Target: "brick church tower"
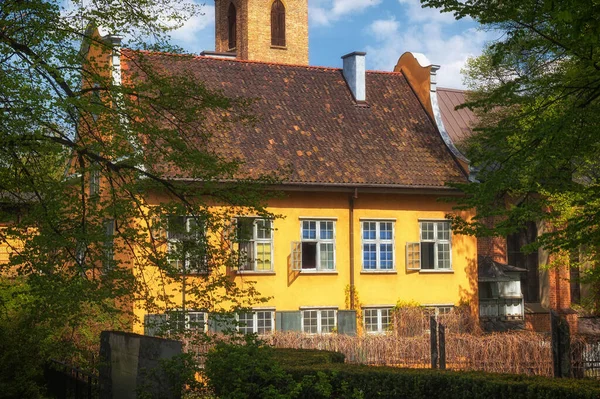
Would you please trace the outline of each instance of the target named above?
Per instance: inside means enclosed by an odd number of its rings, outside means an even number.
[[[215,51],[220,53],[229,52],[235,52],[237,59],[289,64],[308,65],[308,0],[215,0]]]

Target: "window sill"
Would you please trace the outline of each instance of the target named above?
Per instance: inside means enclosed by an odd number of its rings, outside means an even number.
[[[397,274],[397,270],[393,269],[394,270],[361,270],[360,274],[366,274],[364,275],[375,274]]]
[[[275,45],[271,45],[271,49],[283,50],[287,50],[287,46],[281,46]]]
[[[302,274],[306,274],[308,275],[317,274],[336,275],[338,274],[338,271],[334,270],[322,270],[324,271],[318,270],[308,270],[304,269],[299,271],[301,275]]]
[[[428,269],[424,270],[419,270],[419,274],[454,274],[454,270],[450,269],[445,270],[439,269]]]
[[[245,270],[243,271],[239,270],[235,272],[240,275],[265,275],[270,276],[275,275],[277,274],[273,271],[261,271]]]

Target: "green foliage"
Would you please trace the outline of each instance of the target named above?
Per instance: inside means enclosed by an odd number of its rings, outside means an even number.
[[[205,366],[205,373],[209,381],[209,385],[214,391],[216,395],[223,399],[264,398],[285,398],[294,397],[298,387],[289,375],[275,362],[270,348],[249,340],[245,345],[235,345],[219,343],[208,354]]]
[[[555,0],[511,0],[499,2],[446,0],[421,0],[424,6],[439,7],[446,12],[452,12],[457,18],[470,17],[482,24],[482,29],[497,33],[497,39],[489,43],[482,56],[470,61],[466,69],[466,82],[472,90],[467,106],[475,111],[480,119],[476,135],[465,144],[467,156],[478,171],[479,184],[458,185],[467,194],[462,200],[461,209],[476,209],[477,217],[471,221],[455,219],[457,231],[482,235],[504,235],[516,232],[531,221],[545,221],[549,226],[527,250],[535,251],[540,245],[554,253],[569,252],[579,255],[581,262],[595,264],[598,258],[600,245],[600,165],[598,157],[600,146],[600,49],[599,45],[600,29],[600,5],[597,1]],[[492,227],[484,223],[489,216],[495,218],[496,225]]]
[[[14,344],[4,352],[2,368],[17,373],[16,358],[32,360],[29,371],[25,363],[13,382],[28,386],[22,380],[37,378],[37,359],[57,358],[83,366],[94,366],[91,354],[97,352],[99,332],[104,329],[131,329],[133,302],[150,314],[176,309],[196,309],[210,312],[248,307],[264,300],[250,281],[238,286],[226,271],[236,267],[231,237],[233,215],[275,216],[266,213],[264,184],[279,181],[275,176],[247,176],[237,159],[221,157],[209,144],[212,137],[235,123],[251,123],[247,100],[226,98],[220,92],[211,91],[184,71],[178,75],[150,63],[147,52],[123,51],[121,57],[129,57],[129,79],[119,82],[111,65],[104,62],[120,49],[116,35],[122,35],[124,48],[145,49],[150,37],[155,50],[178,51],[169,45],[168,32],[201,11],[188,0],[93,1],[0,0],[0,219],[8,223],[0,227],[0,246],[11,248],[10,263],[0,265],[1,284],[11,285],[17,279],[22,286],[18,295],[8,298],[10,312],[0,312],[1,335]],[[189,215],[190,221],[167,256],[169,218],[175,215]],[[99,37],[95,26],[101,26],[113,36]],[[209,272],[189,279],[184,276],[197,271]],[[29,345],[14,343],[21,336]]]
[[[540,377],[528,377],[517,375],[507,375],[472,372],[459,372],[378,367],[343,364],[329,364],[285,369],[298,381],[305,380],[307,376],[322,379],[328,378],[332,397],[341,398],[353,398],[357,397],[372,398],[378,397],[421,398],[441,397],[450,399],[475,398],[515,398],[594,398],[600,396],[600,384],[594,381],[568,380],[552,379]]]
[[[273,359],[280,365],[284,367],[307,366],[318,364],[344,363],[345,359],[345,355],[341,353],[337,352],[312,349],[302,349],[280,348],[272,348],[271,350]]]

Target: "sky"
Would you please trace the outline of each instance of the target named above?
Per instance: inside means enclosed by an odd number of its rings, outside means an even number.
[[[341,67],[342,63],[341,56],[353,51],[366,51],[367,69],[372,70],[392,71],[400,56],[407,51],[423,53],[433,63],[441,66],[438,75],[439,87],[464,88],[460,71],[469,57],[479,55],[485,43],[496,38],[490,33],[480,30],[475,22],[467,19],[456,21],[452,15],[435,9],[422,9],[419,0],[309,0],[309,59],[310,65],[318,66]],[[207,0],[202,7],[202,14],[194,17],[178,30],[172,33],[174,43],[193,53],[198,53],[204,50],[214,50],[214,2]]]

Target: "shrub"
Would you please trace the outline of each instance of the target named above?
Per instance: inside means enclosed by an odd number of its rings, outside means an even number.
[[[586,381],[567,379],[561,380],[542,377],[530,377],[518,375],[498,374],[475,372],[459,372],[432,370],[422,370],[342,364],[329,364],[289,368],[285,369],[298,381],[305,380],[307,375],[325,374],[331,386],[331,396],[338,398],[347,398],[361,396],[365,398],[383,397],[416,398],[444,397],[449,399],[476,398],[486,399],[493,398],[544,398],[548,399],[577,398],[588,399],[600,397],[600,384],[594,381]]]
[[[275,361],[284,368],[286,367],[307,366],[319,364],[344,363],[345,359],[345,355],[339,352],[311,349],[276,348],[273,348],[272,353]]]

